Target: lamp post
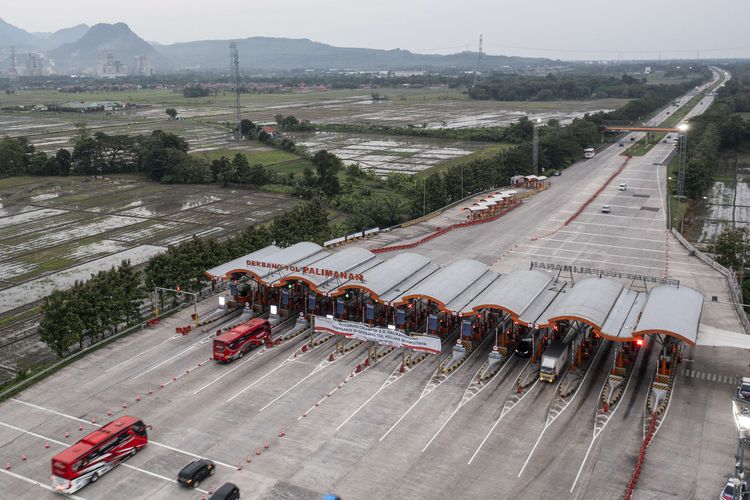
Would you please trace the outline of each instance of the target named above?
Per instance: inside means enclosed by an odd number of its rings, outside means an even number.
[[[684,188],[686,164],[687,140],[687,131],[689,127],[686,123],[680,123],[677,128],[680,132],[679,149],[679,168],[678,177],[677,196],[681,201],[684,197]]]
[[[539,146],[538,128],[541,123],[541,119],[537,118],[534,122],[533,127],[533,139],[532,143],[533,147],[532,158],[534,171],[535,171],[537,175],[541,175],[539,168],[538,146]]]

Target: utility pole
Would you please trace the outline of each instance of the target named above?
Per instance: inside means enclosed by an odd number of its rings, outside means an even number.
[[[687,141],[687,124],[683,124],[677,127],[681,131],[679,146],[680,147],[679,154],[679,168],[678,177],[677,196],[681,201],[684,197],[684,188],[686,165]]]
[[[540,119],[538,117],[533,124],[533,139],[532,143],[533,149],[532,154],[533,168],[537,175],[542,175],[539,168],[539,164],[538,149],[539,145],[538,128],[540,123]]]
[[[16,89],[18,78],[17,61],[15,51],[15,47],[11,47],[11,67],[8,72],[9,82],[9,90],[13,93]]]
[[[235,95],[235,120],[236,124],[235,139],[240,140],[242,139],[241,126],[240,98],[240,86],[239,63],[239,58],[238,49],[236,43],[232,42],[230,45],[230,59]]]

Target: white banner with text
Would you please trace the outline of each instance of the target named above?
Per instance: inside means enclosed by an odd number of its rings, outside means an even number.
[[[314,333],[325,333],[339,335],[364,341],[371,341],[383,345],[387,345],[436,354],[441,354],[441,341],[439,337],[427,335],[411,336],[402,331],[370,326],[363,323],[339,320],[322,316],[314,316]]]

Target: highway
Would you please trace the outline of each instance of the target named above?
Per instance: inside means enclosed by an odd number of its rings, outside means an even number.
[[[227,366],[210,360],[210,336],[221,324],[211,325],[181,337],[174,328],[190,323],[187,309],[150,328],[106,346],[0,404],[0,466],[0,490],[8,499],[56,498],[48,489],[51,456],[95,426],[123,414],[134,414],[153,426],[150,446],[76,495],[85,499],[197,499],[229,480],[240,486],[243,498],[318,499],[329,490],[345,499],[566,498],[617,498],[623,494],[642,440],[643,407],[659,346],[642,348],[631,383],[617,412],[586,455],[592,438],[597,398],[612,359],[612,345],[605,345],[575,400],[540,438],[556,386],[538,383],[517,396],[518,403],[503,415],[504,401],[515,394],[514,382],[527,360],[514,357],[467,405],[455,410],[489,352],[486,344],[430,393],[422,397],[443,357],[432,356],[400,376],[401,352],[394,351],[361,373],[354,371],[368,354],[365,343],[344,354],[334,353],[333,339],[305,353],[300,348],[307,338],[302,336],[269,349],[262,348]],[[496,222],[453,231],[416,249],[441,265],[462,258],[476,258],[502,273],[529,266],[532,260],[675,278],[717,300],[704,305],[703,323],[714,327],[741,331],[721,275],[692,256],[665,230],[663,161],[675,146],[663,142],[644,155],[627,161],[616,143],[590,160],[578,163],[553,180],[552,186]],[[686,349],[669,412],[651,447],[635,498],[709,498],[717,495],[733,465],[734,438],[728,377],[747,372],[747,354],[724,348]],[[217,474],[193,492],[174,483],[177,471],[198,455],[217,462]],[[360,243],[369,247],[412,239],[444,223],[451,214]],[[622,171],[574,222],[563,224],[622,165]],[[216,298],[198,304],[203,318],[217,306]],[[613,207],[610,214],[600,213],[604,203]],[[667,116],[665,111],[651,121],[657,123]]]

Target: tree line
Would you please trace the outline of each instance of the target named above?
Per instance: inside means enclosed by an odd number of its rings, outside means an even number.
[[[72,287],[66,290],[55,290],[42,300],[42,317],[38,329],[41,339],[61,358],[75,347],[80,351],[86,346],[104,338],[106,332],[116,333],[121,325],[128,325],[141,320],[139,307],[146,294],[141,284],[141,273],[124,260],[119,266],[106,271],[101,271],[86,281],[76,281]]]
[[[142,322],[140,307],[154,286],[195,292],[206,286],[209,281],[203,273],[210,268],[272,244],[285,247],[301,241],[314,241],[321,243],[331,235],[326,209],[318,201],[296,205],[289,211],[272,219],[268,225],[250,226],[238,232],[234,237],[221,241],[212,238],[200,239],[196,237],[181,244],[169,247],[166,252],[152,257],[146,264],[142,273],[125,260],[118,266],[91,276],[89,280],[76,282],[68,290],[56,290],[43,299],[39,331],[41,338],[58,357],[62,357],[117,332],[123,326]]]
[[[481,100],[526,101],[577,100],[615,98],[635,99],[643,97],[651,93],[659,93],[673,86],[677,95],[710,77],[710,71],[706,68],[702,68],[700,77],[678,85],[649,85],[646,77],[635,77],[625,73],[618,77],[593,74],[581,72],[573,74],[549,74],[543,77],[513,74],[494,74],[478,82],[469,89],[468,93],[471,98]]]
[[[713,183],[713,172],[721,154],[747,146],[750,142],[750,124],[739,113],[750,112],[750,89],[744,83],[750,76],[740,73],[727,82],[718,91],[717,98],[704,113],[691,119],[687,135],[687,160],[685,174],[685,194],[691,199],[699,199],[708,192]]]

